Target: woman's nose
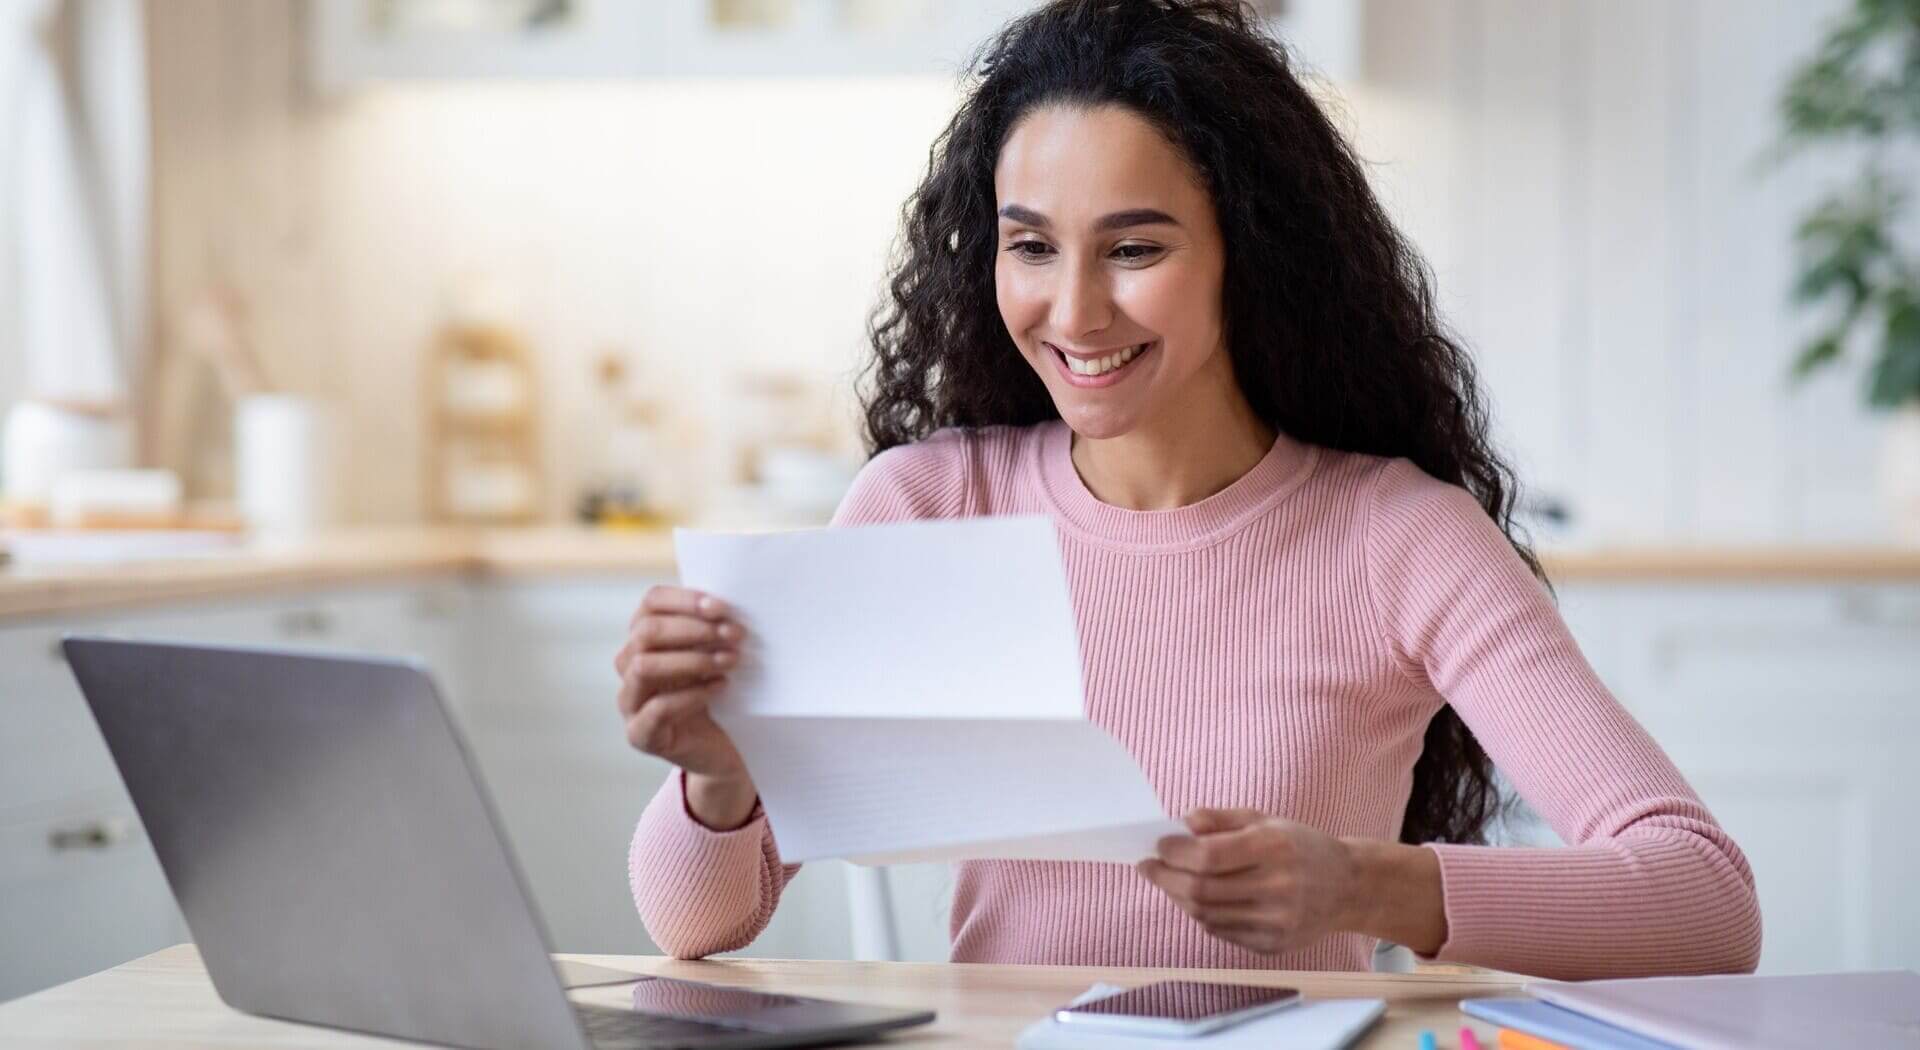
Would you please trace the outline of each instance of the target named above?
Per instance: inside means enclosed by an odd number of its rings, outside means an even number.
[[[1110,325],[1113,313],[1111,295],[1104,276],[1096,265],[1086,264],[1061,267],[1062,281],[1055,291],[1053,306],[1049,319],[1052,327],[1067,337],[1077,339],[1086,334],[1102,330]]]

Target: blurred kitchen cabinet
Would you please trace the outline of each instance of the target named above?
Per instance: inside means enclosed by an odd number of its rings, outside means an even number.
[[[616,706],[618,683],[612,660],[625,639],[628,623],[646,588],[669,577],[625,574],[501,582],[482,589],[468,635],[474,681],[483,683],[462,713],[464,727],[557,951],[656,952],[633,907],[626,878],[629,848],[638,816],[670,773],[670,767],[630,748]],[[837,864],[815,864],[793,880],[769,929],[744,954],[771,957],[848,957],[850,938],[842,873]]]
[[[93,972],[190,938],[112,761],[60,651],[60,638],[70,632],[192,642],[347,650],[419,657],[458,674],[457,648],[464,604],[463,584],[435,581],[143,609],[0,624],[0,945],[0,1000]]]
[[[467,741],[556,946],[566,951],[655,952],[632,906],[626,879],[628,847],[637,817],[668,774],[667,766],[630,749],[615,707],[617,680],[611,664],[639,598],[658,576],[619,575],[489,583],[458,579],[415,580],[0,625],[0,944],[45,946],[45,950],[0,952],[0,1000],[111,966],[189,937],[109,756],[57,646],[64,633],[378,654],[420,660],[430,667]],[[839,866],[823,863],[796,878],[780,914],[749,955],[846,957],[850,942]]]
[[[522,870],[558,951],[651,952],[626,889],[626,852],[635,820],[667,769],[626,746],[614,700],[618,682],[612,664],[627,623],[650,579],[600,578],[500,582],[480,593],[465,635],[473,682],[482,683],[462,704],[462,724]]]
[[[393,80],[504,78],[595,78],[661,75],[855,74],[956,71],[973,45],[1023,4],[1020,0],[982,0],[956,4],[938,0],[651,0],[645,3],[604,0],[446,0],[425,6],[398,0],[319,0],[311,5],[312,68],[319,87],[328,91]]]
[[[675,45],[650,49],[642,73],[657,75],[954,75],[964,69],[974,50],[1010,18],[1035,5],[1031,0],[977,0],[958,4],[943,0],[675,0],[654,17],[664,24],[650,34],[654,43]]]
[[[118,781],[110,787],[49,803],[0,810],[0,946],[0,1001],[94,972],[189,938],[153,852]],[[18,752],[10,745],[0,762],[13,761]]]
[[[60,621],[0,626],[0,945],[0,1000],[83,975],[187,938],[150,846],[58,647],[64,632],[98,629],[98,621]]]
[[[1575,583],[1561,587],[1563,612],[1600,675],[1661,744],[1746,851],[1755,871],[1767,928],[1762,968],[1774,972],[1915,965],[1913,945],[1920,944],[1920,908],[1903,889],[1920,883],[1920,849],[1907,831],[1920,777],[1910,751],[1920,736],[1920,585]],[[485,683],[468,714],[469,731],[558,948],[585,951],[650,951],[620,878],[633,822],[669,770],[625,747],[612,707],[616,683],[610,664],[635,605],[652,579],[636,576],[497,584],[481,593],[472,638],[475,676]],[[852,945],[841,865],[809,864],[789,888],[769,929],[743,954],[776,957],[846,957]],[[917,958],[944,958],[950,879],[934,865],[901,874],[894,898],[902,936]],[[1521,817],[1502,840],[1551,844],[1552,832]]]
[[[85,794],[118,780],[92,721],[67,670],[59,646],[62,632],[79,628],[81,624],[34,624],[0,627],[0,813]]]
[[[383,81],[435,79],[609,77],[632,72],[634,46],[655,5],[617,0],[454,0],[424,4],[398,0],[313,0],[308,6],[309,67],[317,87],[330,92]]]
[[[1575,583],[1561,588],[1562,611],[1601,678],[1657,740],[1747,854],[1755,874],[1765,925],[1762,970],[1784,972],[1915,966],[1920,957],[1920,907],[1910,891],[1920,883],[1920,848],[1913,834],[1913,801],[1920,796],[1920,766],[1913,753],[1920,740],[1920,585],[1835,583],[1796,584]]]
[[[315,0],[310,6],[311,67],[317,85],[326,92],[397,80],[501,78],[597,78],[637,76],[882,75],[914,74],[951,76],[963,69],[976,48],[1012,17],[1037,5],[1035,0],[840,0],[530,0]],[[1336,80],[1359,72],[1362,0],[1262,0],[1255,6],[1311,66]]]
[[[627,891],[628,850],[635,821],[670,769],[627,746],[616,709],[613,661],[641,595],[665,575],[625,573],[485,579],[436,577],[0,625],[0,944],[33,946],[0,953],[0,999],[84,974],[188,938],[154,856],[57,647],[64,632],[385,654],[426,662],[455,712],[557,950],[652,953]],[[1762,968],[1774,972],[1916,965],[1920,909],[1907,890],[1920,882],[1920,855],[1910,810],[1920,784],[1920,584],[1574,583],[1561,586],[1562,611],[1599,674],[1665,749],[1746,851],[1756,874],[1767,929]],[[842,866],[809,864],[789,887],[770,927],[743,955],[845,959],[852,947]],[[950,880],[942,867],[922,866],[895,880],[895,914],[912,958],[943,958]],[[1552,841],[1551,831],[1521,820],[1502,841]]]

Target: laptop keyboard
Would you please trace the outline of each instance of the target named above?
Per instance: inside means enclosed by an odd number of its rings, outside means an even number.
[[[665,1050],[680,1047],[702,1050],[766,1041],[766,1034],[719,1024],[608,1008],[576,1005],[576,1010],[593,1045],[600,1050]]]

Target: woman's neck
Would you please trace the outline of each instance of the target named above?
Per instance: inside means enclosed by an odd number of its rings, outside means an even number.
[[[1172,509],[1196,503],[1223,490],[1255,467],[1274,445],[1277,432],[1258,417],[1234,385],[1226,397],[1209,398],[1206,407],[1181,407],[1122,435],[1102,440],[1073,435],[1071,461],[1090,492],[1101,502],[1125,509],[1147,511]]]

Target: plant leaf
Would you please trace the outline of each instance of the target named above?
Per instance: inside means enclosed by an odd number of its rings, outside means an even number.
[[[1911,298],[1905,298],[1887,314],[1884,345],[1871,370],[1868,401],[1873,408],[1892,409],[1920,399],[1920,304]]]
[[[1824,298],[1837,288],[1843,287],[1857,291],[1863,282],[1857,269],[1849,260],[1836,256],[1829,256],[1815,261],[1804,270],[1795,283],[1791,293],[1792,299],[1799,304],[1812,304]]]
[[[1838,332],[1827,334],[1802,349],[1793,362],[1791,376],[1794,381],[1802,381],[1814,371],[1839,359],[1841,348],[1841,340]]]
[[[1802,380],[1824,365],[1830,365],[1839,359],[1839,333],[1829,332],[1825,336],[1821,336],[1803,348],[1793,359],[1793,379]]]

